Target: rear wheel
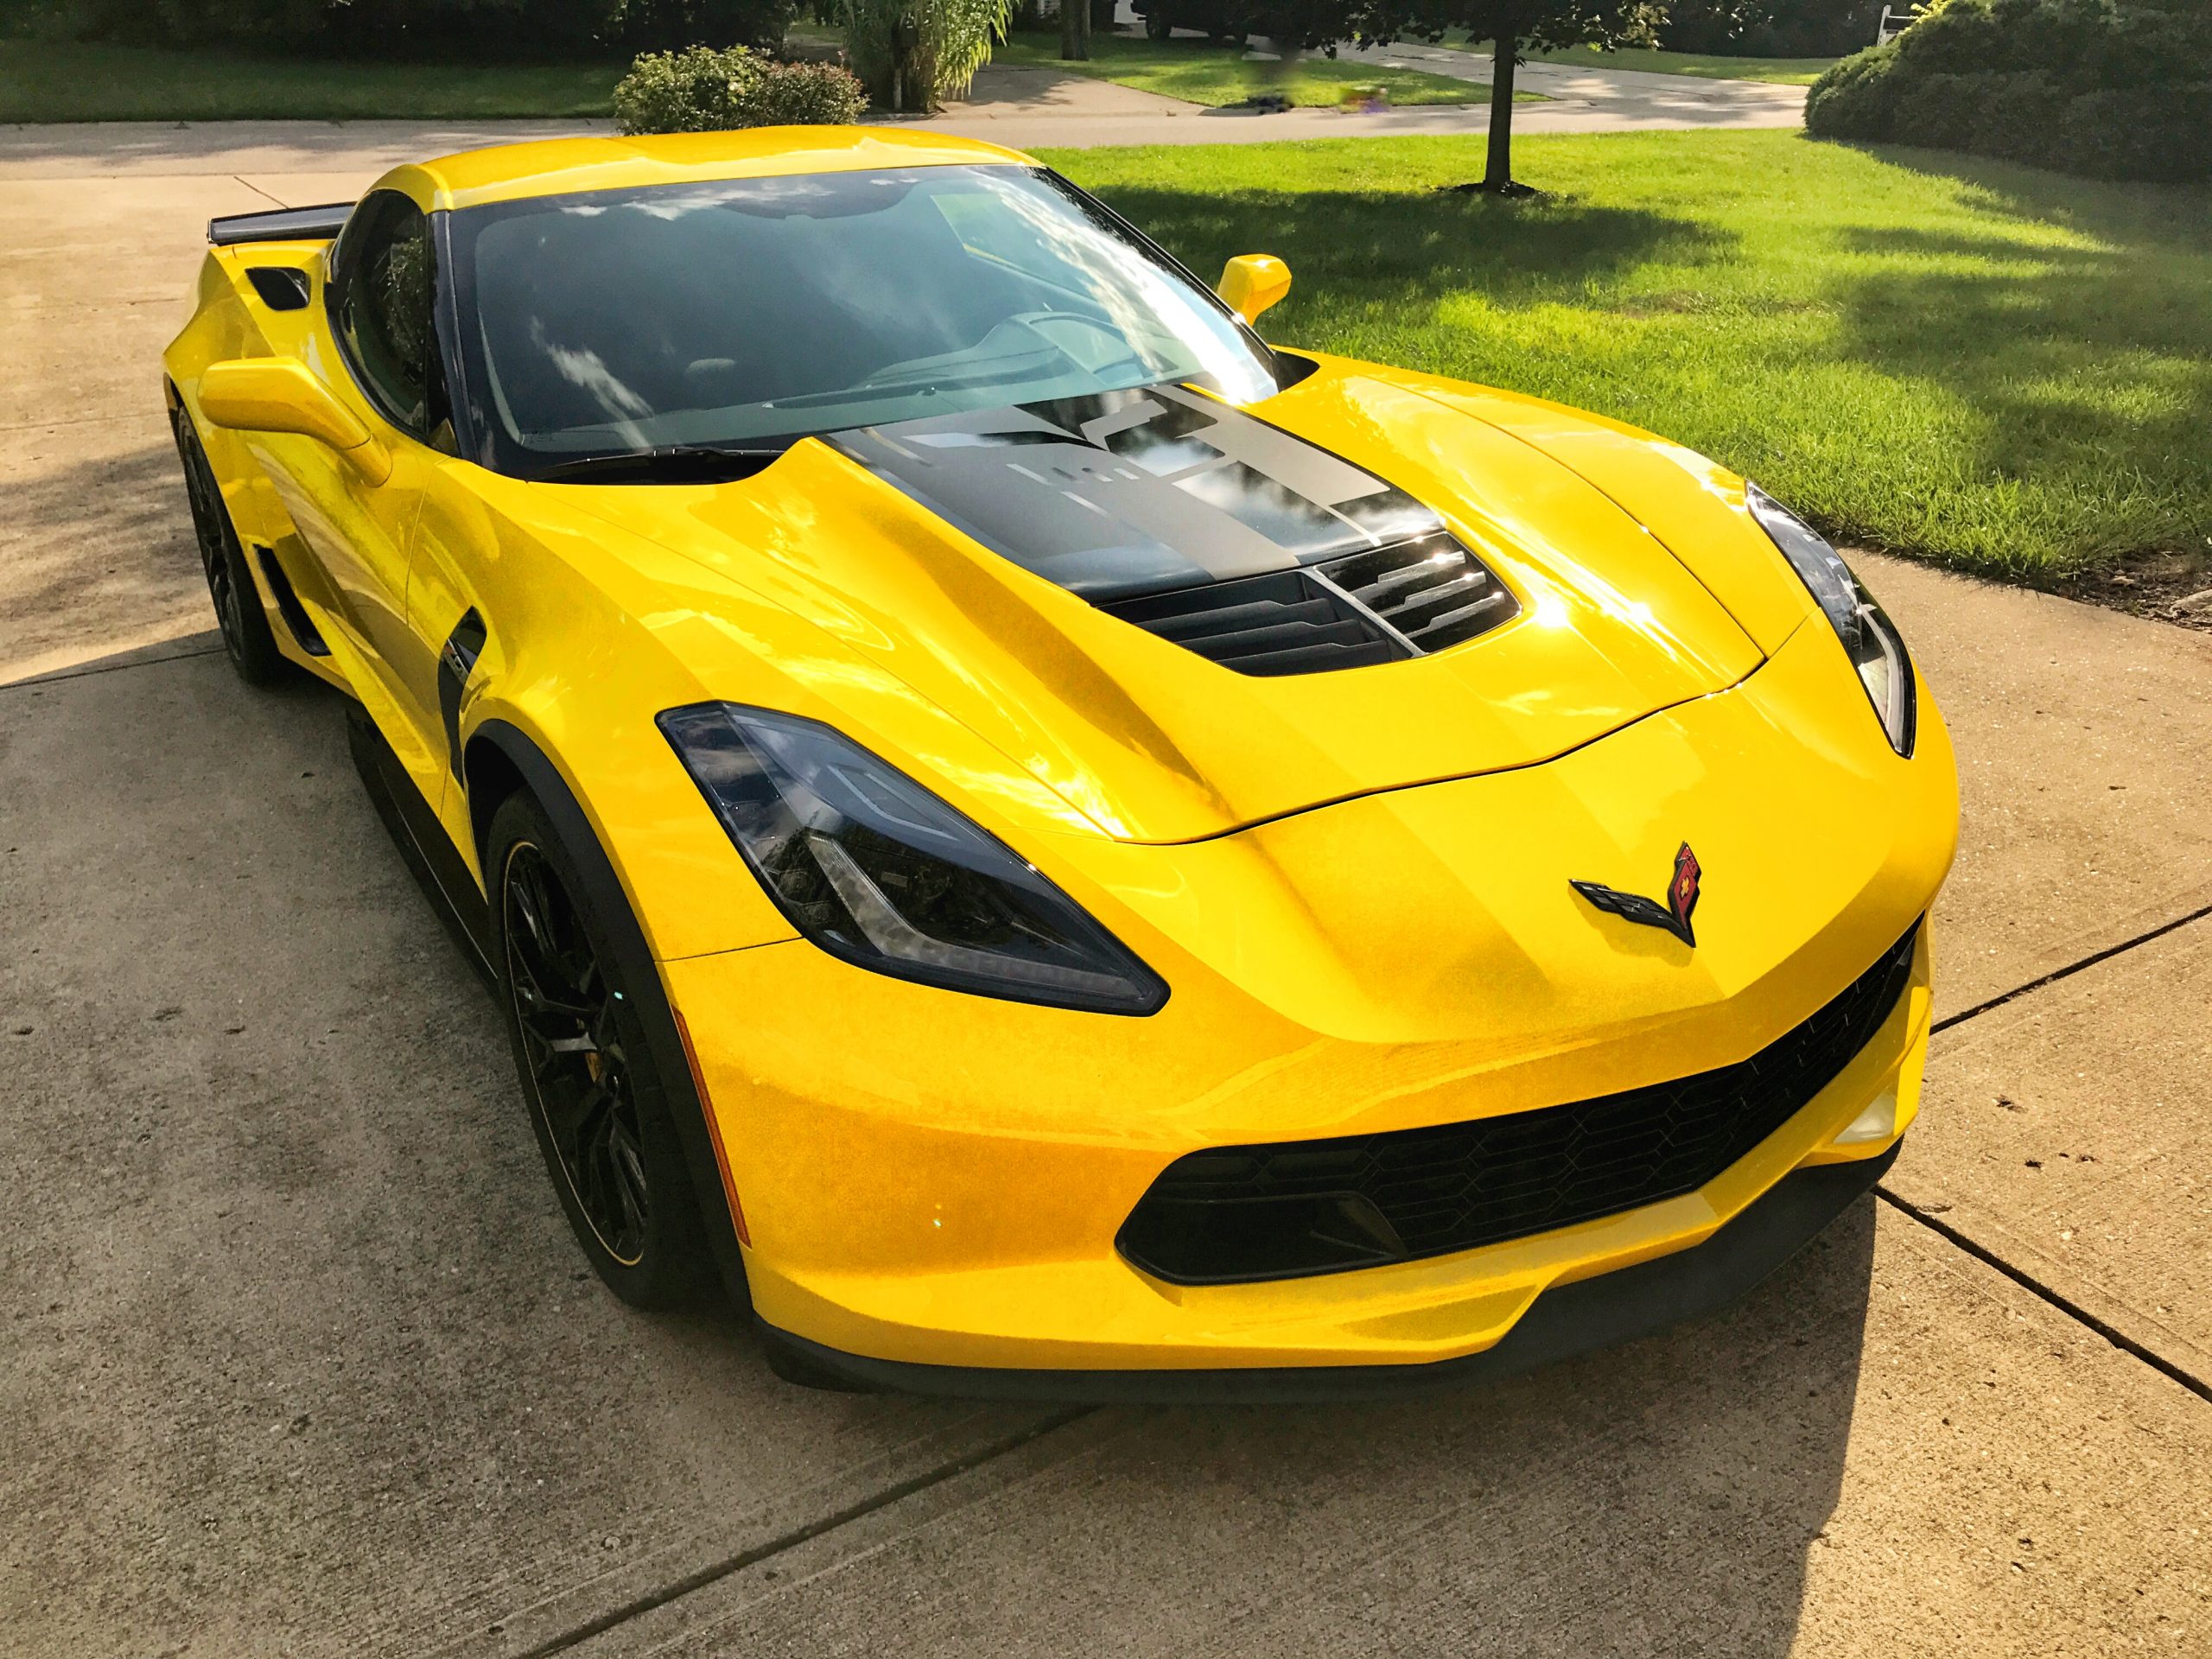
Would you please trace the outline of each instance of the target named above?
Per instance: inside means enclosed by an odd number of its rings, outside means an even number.
[[[1155,41],[1166,41],[1173,34],[1173,22],[1163,0],[1154,0],[1153,4],[1144,16],[1144,29],[1147,38]]]
[[[282,682],[292,671],[277,647],[248,563],[209,461],[183,409],[171,409],[173,429],[183,467],[197,544],[226,653],[237,672],[250,683],[264,687]]]
[[[603,1281],[625,1301],[646,1309],[683,1306],[702,1300],[714,1284],[712,1257],[671,1112],[671,1101],[646,1039],[641,1000],[661,996],[658,984],[628,984],[616,968],[610,918],[595,914],[586,887],[537,800],[518,791],[499,806],[488,837],[496,964],[514,1057],[548,1170],[578,1242]]]

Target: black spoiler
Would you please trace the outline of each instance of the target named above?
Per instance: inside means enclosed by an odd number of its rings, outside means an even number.
[[[216,246],[264,241],[327,240],[335,238],[351,211],[353,203],[339,203],[296,208],[286,208],[212,218],[207,225],[207,241]]]

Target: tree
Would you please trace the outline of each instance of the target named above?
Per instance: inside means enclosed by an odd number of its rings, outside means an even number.
[[[1061,60],[1087,60],[1089,57],[1089,38],[1090,28],[1090,9],[1086,0],[1059,0],[1061,30]]]
[[[1511,178],[1510,149],[1515,74],[1523,49],[1548,50],[1588,43],[1604,48],[1649,45],[1667,14],[1667,0],[1287,0],[1278,14],[1281,27],[1305,46],[1332,51],[1338,44],[1380,45],[1409,36],[1435,43],[1452,29],[1465,29],[1473,39],[1491,41],[1495,54],[1486,168],[1479,190],[1504,195],[1529,194]]]

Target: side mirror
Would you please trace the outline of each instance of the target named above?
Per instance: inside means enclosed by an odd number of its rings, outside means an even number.
[[[1247,254],[1229,259],[1217,290],[1220,297],[1249,324],[1253,324],[1262,313],[1285,297],[1291,288],[1291,274],[1286,263],[1276,257],[1261,254]]]
[[[369,484],[381,484],[391,474],[390,450],[296,359],[271,358],[219,361],[203,371],[199,387],[199,407],[207,418],[219,426],[244,430],[294,434],[312,438],[331,448]]]

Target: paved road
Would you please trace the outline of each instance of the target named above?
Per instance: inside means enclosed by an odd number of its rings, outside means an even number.
[[[247,691],[213,653],[154,378],[207,213],[351,194],[385,156],[456,137],[282,129],[250,153],[210,150],[205,133],[139,130],[113,167],[86,165],[101,134],[16,134],[0,183],[0,1036],[14,1106],[0,1154],[0,1651],[45,1654],[969,1653],[1984,1656],[2202,1652],[2212,1624],[2212,1304],[2208,992],[2212,992],[2212,639],[1871,558],[1870,575],[1929,668],[1962,754],[1966,836],[1938,917],[1942,1011],[1923,1122],[1885,1189],[1729,1316],[1483,1393],[1381,1410],[1045,1412],[810,1394],[776,1383],[741,1329],[632,1316],[588,1281],[550,1197],[490,1010],[421,902],[349,773],[334,697]]]
[[[13,180],[168,173],[200,176],[223,170],[249,176],[314,171],[310,158],[321,157],[334,171],[377,170],[394,161],[520,137],[612,130],[604,121],[426,124],[363,122],[109,123],[60,127],[0,126],[0,178]],[[988,65],[978,74],[970,99],[928,120],[933,127],[1023,148],[1268,142],[1293,139],[1487,131],[1487,107],[1420,106],[1363,114],[1329,109],[1299,109],[1270,115],[1239,109],[1212,109],[1048,68]],[[1516,132],[1588,132],[1799,126],[1805,88],[1534,64],[1522,67],[1523,86],[1554,101],[1516,105]],[[1372,56],[1474,81],[1489,81],[1491,60],[1483,54],[1420,46],[1378,49]]]

